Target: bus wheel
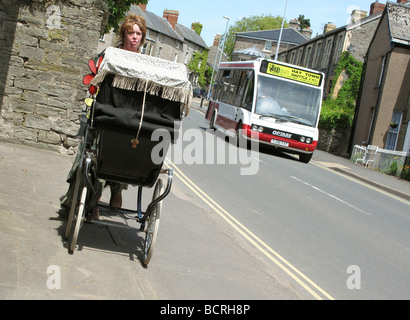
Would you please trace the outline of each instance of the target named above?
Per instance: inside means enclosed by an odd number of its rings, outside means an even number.
[[[300,154],[299,156],[299,160],[304,163],[309,163],[313,155],[313,153],[309,154]]]
[[[238,125],[236,133],[236,143],[238,148],[242,148],[249,149],[250,147],[250,143],[248,143],[247,139],[243,137],[242,132],[242,122],[239,122]]]

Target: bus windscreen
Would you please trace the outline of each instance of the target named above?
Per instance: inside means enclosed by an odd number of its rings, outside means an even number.
[[[276,118],[280,121],[292,122],[314,127],[316,126],[319,115],[321,103],[321,89],[300,84],[296,82],[285,81],[278,78],[260,75],[257,90],[257,100],[255,108],[255,113],[263,116]]]

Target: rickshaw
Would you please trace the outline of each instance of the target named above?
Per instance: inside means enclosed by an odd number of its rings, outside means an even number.
[[[186,67],[182,64],[110,47],[105,50],[103,57],[98,60],[97,67],[91,59],[89,63],[92,74],[85,76],[83,82],[90,85],[91,98],[86,99],[87,116],[82,141],[81,159],[76,172],[74,192],[65,233],[70,253],[74,253],[80,230],[84,222],[91,223],[102,223],[93,219],[92,214],[96,208],[113,209],[99,200],[100,179],[137,186],[137,209],[116,209],[112,212],[126,214],[127,218],[137,221],[140,231],[145,233],[142,263],[147,266],[152,256],[156,240],[162,208],[162,202],[169,193],[172,185],[173,171],[162,167],[169,145],[177,140],[182,118],[188,113],[192,98],[192,89],[187,77]],[[153,188],[153,196],[145,211],[142,208],[142,188]],[[160,138],[152,138],[155,131]]]

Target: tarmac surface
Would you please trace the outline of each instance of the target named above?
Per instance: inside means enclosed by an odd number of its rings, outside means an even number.
[[[65,181],[73,160],[72,156],[62,155],[55,152],[0,140],[0,271],[0,299],[94,299],[111,299],[115,297],[119,299],[157,299],[157,297],[139,269],[128,270],[125,261],[129,261],[129,256],[119,252],[103,262],[97,252],[90,251],[87,260],[82,265],[92,264],[92,268],[98,268],[106,278],[124,277],[118,281],[131,282],[135,285],[122,287],[118,292],[110,292],[103,282],[90,279],[88,268],[79,267],[69,262],[70,256],[64,249],[63,224],[58,215],[60,208],[60,198],[66,191],[68,186]],[[410,182],[399,179],[355,164],[347,159],[318,150],[314,154],[312,162],[329,170],[333,170],[396,196],[410,201]],[[69,291],[48,289],[53,287],[52,276],[57,275],[58,269],[52,269],[55,264],[63,265],[66,272],[76,271],[66,280],[70,287]],[[87,292],[100,292],[97,297],[87,294]],[[121,267],[121,273],[110,271]],[[76,288],[82,286],[81,293],[76,293]]]

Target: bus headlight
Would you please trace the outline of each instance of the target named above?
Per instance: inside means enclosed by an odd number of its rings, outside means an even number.
[[[312,143],[312,139],[310,138],[306,138],[306,142],[307,144],[311,144]]]
[[[304,143],[305,141],[305,137],[300,137],[300,142]]]
[[[252,125],[251,130],[254,131],[261,133],[263,132],[263,127],[260,127],[256,125]]]

